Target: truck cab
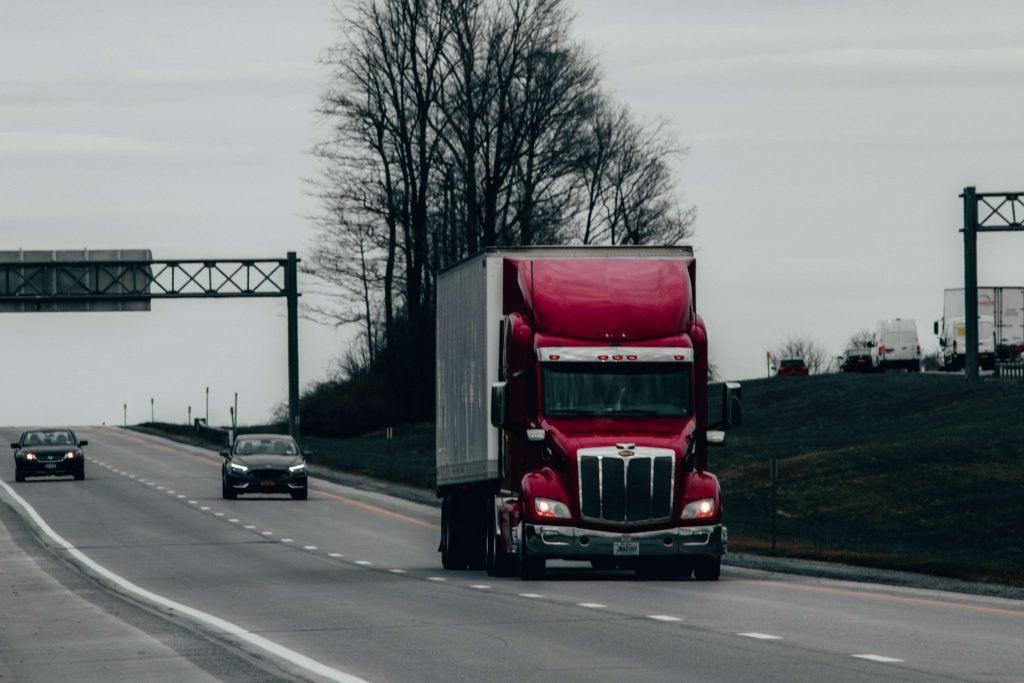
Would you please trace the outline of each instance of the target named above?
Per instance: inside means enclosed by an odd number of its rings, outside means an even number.
[[[722,421],[709,426],[707,399],[707,334],[693,304],[694,259],[688,249],[568,248],[488,251],[461,274],[485,280],[480,285],[457,284],[458,274],[439,277],[438,384],[438,495],[442,497],[442,562],[446,568],[484,567],[493,575],[518,574],[528,580],[542,577],[548,560],[577,560],[603,568],[631,568],[642,574],[695,575],[698,579],[717,580],[727,544],[720,485],[707,468],[707,448],[724,442],[724,429],[741,422],[740,387],[730,384],[723,387]],[[466,396],[480,397],[479,388],[453,382],[453,375],[466,374],[452,355],[461,342],[492,328],[495,373],[487,391],[494,461],[456,454],[458,435],[479,426],[457,414],[472,411]],[[468,322],[467,291],[492,298],[490,324]]]

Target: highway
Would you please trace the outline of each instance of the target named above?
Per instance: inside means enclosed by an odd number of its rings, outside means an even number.
[[[292,501],[284,496],[220,499],[220,457],[209,451],[113,428],[82,428],[77,435],[88,440],[86,480],[34,479],[15,485],[12,459],[0,471],[0,547],[4,624],[0,628],[0,680],[99,680],[638,681],[790,681],[1024,681],[1024,601],[784,575],[725,566],[720,582],[640,581],[630,572],[598,572],[569,564],[554,564],[543,582],[491,578],[481,571],[444,572],[437,551],[440,512],[436,508],[312,479],[309,501]],[[6,443],[18,438],[16,429],[0,429]]]

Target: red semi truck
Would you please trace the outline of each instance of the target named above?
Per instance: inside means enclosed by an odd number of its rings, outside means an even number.
[[[709,426],[707,334],[694,305],[695,260],[690,247],[529,247],[488,249],[440,273],[437,280],[437,391],[436,438],[437,494],[442,500],[441,556],[445,569],[486,568],[488,574],[543,578],[548,559],[588,561],[598,568],[631,568],[641,575],[695,576],[699,580],[717,580],[727,541],[719,481],[707,469],[707,448],[724,442],[724,430],[741,422],[740,386],[729,382],[723,386],[721,421]]]

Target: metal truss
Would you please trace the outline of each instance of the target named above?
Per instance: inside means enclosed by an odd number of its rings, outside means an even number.
[[[287,259],[220,259],[216,260],[16,262],[0,263],[0,302],[23,302],[44,303],[62,301],[142,300],[176,298],[284,297],[288,295]]]
[[[977,204],[975,215],[977,221],[975,229],[978,232],[987,232],[1024,230],[1024,204],[1021,193],[975,193]]]

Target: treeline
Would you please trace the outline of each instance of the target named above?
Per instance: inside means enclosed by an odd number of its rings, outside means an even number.
[[[322,164],[313,185],[323,208],[315,218],[317,237],[305,267],[322,281],[329,304],[308,308],[309,314],[335,324],[358,324],[359,345],[350,350],[338,377],[309,391],[308,399],[335,404],[323,419],[303,413],[305,427],[326,433],[348,428],[333,423],[353,417],[361,430],[432,416],[434,287],[436,272],[488,246],[544,244],[676,244],[690,232],[695,212],[681,196],[670,163],[683,152],[664,121],[643,122],[605,90],[596,57],[571,34],[573,18],[566,0],[356,0],[338,12],[339,42],[324,53],[332,77],[318,104],[328,135],[314,150]]]

